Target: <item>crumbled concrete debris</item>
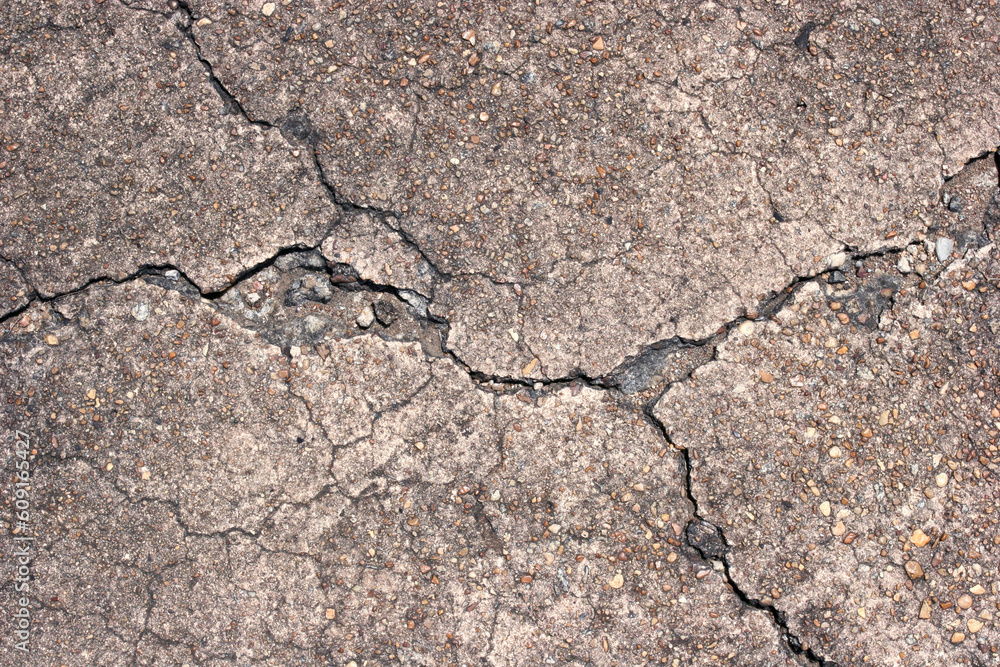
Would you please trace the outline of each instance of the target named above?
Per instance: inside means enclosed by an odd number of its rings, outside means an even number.
[[[384,299],[380,299],[372,303],[371,308],[376,319],[382,326],[389,327],[395,322],[398,316],[396,310],[391,301]]]
[[[292,283],[285,295],[285,306],[302,306],[307,302],[328,303],[333,297],[333,289],[329,278],[323,274],[313,273],[307,273]]]
[[[366,304],[356,319],[356,322],[359,327],[363,329],[368,329],[375,321],[375,313],[371,304]]]
[[[629,395],[656,389],[661,393],[667,384],[684,379],[696,368],[710,360],[714,352],[714,346],[708,343],[696,345],[689,344],[682,341],[673,340],[657,346],[628,361],[611,374],[612,383],[624,393]]]

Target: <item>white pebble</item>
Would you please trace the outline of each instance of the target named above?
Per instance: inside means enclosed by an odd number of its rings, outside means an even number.
[[[941,237],[936,240],[935,247],[935,252],[937,257],[940,262],[944,262],[949,259],[953,251],[954,243],[952,239],[945,237]]]

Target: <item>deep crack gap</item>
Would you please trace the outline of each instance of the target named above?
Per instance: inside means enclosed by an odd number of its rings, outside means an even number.
[[[691,454],[687,448],[680,447],[673,442],[665,426],[653,413],[653,407],[658,401],[658,397],[646,405],[643,409],[645,417],[656,429],[664,440],[679,452],[684,478],[684,492],[693,509],[694,518],[690,520],[685,533],[687,543],[706,561],[719,560],[722,564],[722,572],[728,585],[739,600],[748,607],[766,612],[780,632],[783,640],[793,653],[820,667],[839,667],[838,663],[828,660],[817,654],[810,648],[804,646],[799,638],[789,628],[785,614],[772,605],[751,597],[738,585],[732,576],[728,554],[707,554],[703,548],[691,542],[689,529],[696,521],[713,528],[724,545],[728,548],[729,544],[722,529],[718,526],[708,521],[701,515],[697,499],[693,492]]]

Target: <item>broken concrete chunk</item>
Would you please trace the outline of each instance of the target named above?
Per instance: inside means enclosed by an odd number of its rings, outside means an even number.
[[[411,290],[404,289],[399,291],[399,296],[416,311],[417,315],[421,317],[426,318],[428,314],[428,299],[418,293]]]
[[[286,294],[285,301],[285,306],[300,306],[308,302],[326,303],[330,301],[333,295],[333,288],[329,279],[325,274],[309,273],[293,281]]]
[[[845,275],[841,270],[835,270],[830,272],[827,276],[827,280],[828,284],[841,284],[847,282]]]
[[[365,329],[369,328],[375,322],[376,318],[372,304],[368,304],[359,314],[356,319],[356,323],[360,328]]]

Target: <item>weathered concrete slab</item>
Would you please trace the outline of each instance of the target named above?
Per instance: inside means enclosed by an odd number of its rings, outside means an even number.
[[[701,516],[725,532],[732,577],[747,594],[784,613],[792,632],[816,653],[839,664],[983,664],[996,650],[997,536],[995,511],[998,421],[996,332],[1000,303],[997,298],[998,254],[993,243],[938,261],[935,250],[954,240],[943,234],[898,254],[860,262],[843,284],[805,283],[772,321],[741,325],[717,348],[717,358],[665,394],[655,411],[691,462],[691,488]],[[899,274],[897,262],[918,265],[920,273]]]
[[[410,3],[391,8],[378,3],[339,8],[309,2],[251,6],[222,2],[194,2],[194,33],[221,80],[252,116],[275,124],[316,150],[327,180],[344,202],[388,212],[448,280],[435,309],[465,331],[489,331],[453,340],[454,349],[468,364],[492,375],[519,376],[536,354],[535,378],[604,374],[643,346],[674,336],[702,339],[796,277],[827,268],[828,256],[848,247],[863,251],[904,245],[926,227],[921,218],[937,201],[942,178],[960,170],[965,161],[999,145],[996,91],[980,61],[997,62],[995,11],[954,9],[942,5],[834,8],[826,3],[802,3],[793,8],[730,9],[714,3],[684,3],[667,8],[606,4],[575,7],[528,3],[499,6]],[[475,308],[463,295],[482,279],[496,283],[504,314]]]
[[[7,434],[0,498],[10,510],[29,503],[31,520],[5,515],[0,533],[0,663],[43,665],[717,665],[989,665],[997,659],[997,330],[1000,108],[995,80],[1000,26],[992,3],[671,3],[351,3],[139,0],[60,4],[15,1],[0,16],[0,423]],[[30,609],[30,652],[15,647],[19,608]],[[25,537],[32,538],[28,565],[14,563]]]
[[[597,664],[618,664],[656,656],[707,664],[753,654],[760,664],[795,664],[767,613],[744,606],[727,588],[723,577],[681,540],[691,514],[680,466],[655,427],[608,392],[575,386],[540,395],[496,393],[477,386],[452,360],[426,358],[417,343],[386,342],[371,333],[302,349],[291,358],[208,303],[137,280],[122,286],[95,286],[54,306],[34,307],[3,337],[5,422],[37,435],[33,475],[36,597],[43,599],[33,643],[36,661],[66,664],[155,664],[168,649],[187,661],[238,660],[267,663],[316,655],[373,662],[390,655],[409,664],[433,664],[442,650],[461,663],[521,664],[588,657]]]

